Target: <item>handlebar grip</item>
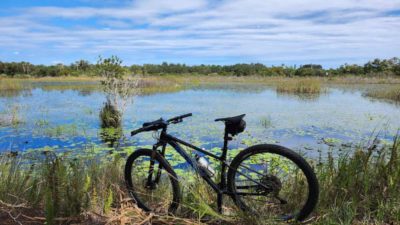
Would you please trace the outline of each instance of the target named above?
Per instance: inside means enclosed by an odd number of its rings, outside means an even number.
[[[186,113],[188,114],[181,115],[180,118],[184,118],[192,116],[192,113]]]
[[[168,119],[167,122],[171,122],[176,121],[182,122],[179,120],[183,120],[181,119],[192,116],[192,113],[189,113],[182,115]]]
[[[131,136],[133,136],[141,132],[145,131],[145,129],[143,128],[139,128],[139,129],[131,131]]]

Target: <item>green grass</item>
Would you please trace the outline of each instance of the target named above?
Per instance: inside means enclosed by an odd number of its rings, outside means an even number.
[[[400,103],[400,87],[399,85],[397,86],[390,87],[377,89],[367,90],[364,94],[365,96],[378,99],[390,100],[396,102]]]
[[[10,154],[1,154],[0,159],[0,218],[10,219],[8,211],[13,215],[23,214],[27,216],[19,219],[26,222],[32,217],[36,217],[35,222],[53,224],[68,217],[72,221],[91,223],[94,215],[103,225],[108,221],[115,221],[115,225],[127,221],[131,223],[139,223],[149,219],[152,223],[167,224],[196,224],[207,219],[207,223],[214,224],[277,224],[277,221],[259,220],[251,216],[241,213],[226,196],[227,202],[224,207],[225,215],[219,215],[216,211],[216,195],[205,183],[194,179],[181,179],[181,186],[183,190],[183,199],[182,206],[177,215],[173,216],[147,214],[129,202],[123,181],[123,167],[126,160],[117,154],[99,157],[95,154],[75,158],[66,154],[56,155],[50,151],[44,154],[38,151],[17,156]],[[320,184],[320,199],[318,207],[313,215],[312,224],[397,224],[400,220],[400,146],[400,136],[398,135],[391,145],[378,146],[375,140],[368,146],[360,146],[337,157],[330,155],[325,159],[318,161],[309,160],[316,171]],[[179,171],[186,177],[195,177],[192,172]]]
[[[320,200],[318,213],[320,217],[317,224],[336,224],[341,221],[345,224],[397,224],[400,220],[400,194],[398,191],[400,187],[400,138],[398,134],[394,140],[393,145],[379,148],[374,140],[370,146],[363,148],[357,147],[353,153],[345,153],[336,159],[331,156],[328,157],[327,161],[317,166],[317,172],[321,188]]]

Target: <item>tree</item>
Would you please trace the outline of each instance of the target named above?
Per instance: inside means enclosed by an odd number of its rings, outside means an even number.
[[[73,67],[78,71],[87,71],[90,67],[90,63],[86,60],[80,59],[82,60],[79,60],[72,64],[71,67]]]
[[[100,114],[100,118],[103,119],[105,118],[109,121],[114,121],[113,123],[109,123],[105,121],[102,121],[102,124],[120,124],[122,119],[123,113],[127,105],[130,101],[132,96],[138,92],[138,77],[129,76],[125,76],[126,70],[122,66],[122,60],[116,56],[112,56],[109,58],[104,58],[100,57],[96,65],[98,73],[103,79],[101,82],[103,89],[106,94],[106,102],[104,107]]]
[[[28,74],[30,73],[33,66],[31,63],[27,62],[24,62],[24,61],[20,63],[22,67],[23,72],[24,74]]]
[[[295,75],[300,76],[321,76],[325,75],[325,71],[323,69],[321,65],[311,64],[307,64],[300,67],[300,68],[296,70]]]
[[[361,66],[354,64],[350,64],[352,65],[345,63],[347,64],[343,64],[345,65],[340,66],[338,70],[339,70],[341,74],[347,74],[360,75],[364,73],[364,68]]]

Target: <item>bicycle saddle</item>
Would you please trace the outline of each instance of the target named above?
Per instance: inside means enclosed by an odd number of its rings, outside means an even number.
[[[221,121],[231,123],[238,123],[243,119],[246,114],[241,114],[243,115],[240,115],[232,117],[220,118],[214,120],[216,121]]]

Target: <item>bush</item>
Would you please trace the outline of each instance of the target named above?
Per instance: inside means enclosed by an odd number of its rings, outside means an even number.
[[[122,116],[121,114],[115,106],[109,101],[107,101],[104,105],[99,115],[101,123],[101,127],[104,128],[108,128],[112,127],[116,128],[121,127],[121,120]]]

